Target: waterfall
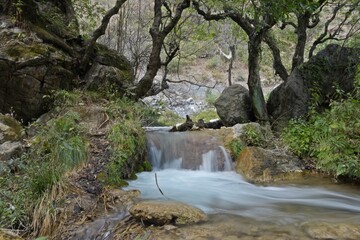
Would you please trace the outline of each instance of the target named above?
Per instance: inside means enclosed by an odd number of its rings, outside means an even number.
[[[207,134],[203,132],[176,132],[176,133],[164,131],[163,129],[153,130],[147,131],[147,137],[148,157],[154,169],[187,169],[213,172],[220,171],[228,171],[232,170],[232,162],[229,154],[216,137]]]

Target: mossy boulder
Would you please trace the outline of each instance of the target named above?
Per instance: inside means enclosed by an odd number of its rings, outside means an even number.
[[[21,140],[23,133],[23,129],[20,123],[10,115],[6,115],[0,114],[0,144],[1,144],[7,141],[17,141]]]
[[[74,59],[61,50],[49,44],[45,44],[39,39],[33,37],[31,33],[24,33],[23,39],[13,39],[9,41],[5,39],[0,38],[0,112],[8,113],[13,111],[18,119],[21,119],[27,122],[39,116],[48,110],[44,96],[50,94],[52,90],[63,89],[70,89],[74,86],[73,81],[76,75],[74,69]],[[0,33],[6,30],[9,34],[10,29],[4,29],[0,27]],[[15,34],[17,28],[12,28]]]
[[[113,50],[107,48],[101,45],[97,45],[96,56],[94,59],[94,63],[88,72],[85,77],[86,81],[86,88],[91,90],[95,90],[101,88],[106,85],[117,86],[120,91],[126,89],[134,84],[134,76],[133,69],[129,61],[122,55]]]
[[[11,112],[25,123],[32,121],[51,109],[51,96],[54,91],[61,90],[70,90],[85,83],[87,87],[96,90],[105,85],[115,86],[120,93],[133,84],[134,76],[131,65],[125,57],[115,51],[111,50],[104,46],[98,45],[92,58],[92,66],[87,75],[80,71],[79,64],[84,46],[80,38],[76,20],[70,0],[46,1],[24,0],[23,10],[24,14],[24,24],[14,24],[11,7],[12,1],[8,2],[10,7],[6,7],[9,16],[4,15],[0,16],[0,112],[5,113]]]
[[[315,56],[298,68],[294,70],[287,81],[283,83],[271,92],[267,105],[268,112],[272,119],[274,129],[279,130],[283,129],[290,119],[306,116],[310,107],[315,107],[316,110],[320,111],[328,107],[332,100],[337,100],[346,96],[346,94],[351,93],[354,89],[354,79],[357,67],[360,62],[360,48],[351,48],[343,47],[339,45],[331,44],[321,51]]]

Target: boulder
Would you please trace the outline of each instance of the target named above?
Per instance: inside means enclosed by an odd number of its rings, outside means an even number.
[[[340,97],[339,92],[350,93],[354,90],[354,78],[357,66],[360,61],[360,48],[348,48],[337,45],[331,44],[321,51],[315,56],[298,68],[293,71],[288,80],[280,85],[271,92],[267,105],[267,110],[273,121],[273,126],[275,130],[280,130],[285,127],[288,121],[292,118],[296,118],[304,116],[308,113],[310,106],[315,106],[318,111],[328,107],[331,100],[335,100]]]
[[[304,163],[298,158],[277,150],[269,150],[258,147],[245,147],[241,152],[236,161],[236,165],[235,170],[242,175],[252,182],[270,182],[284,180],[290,180],[295,179],[302,176],[302,173],[305,168]]]
[[[302,224],[301,228],[312,238],[310,239],[344,239],[353,240],[360,239],[360,226],[351,224],[341,223],[314,222],[307,222],[303,224]]]
[[[119,90],[123,90],[133,85],[134,77],[133,69],[130,62],[122,55],[118,54],[116,51],[105,48],[104,46],[98,45],[97,48],[97,56],[95,57],[94,62],[90,69],[87,73],[85,77],[86,81],[86,88],[90,90],[97,90],[107,85],[118,86]]]
[[[220,118],[225,126],[232,126],[238,123],[246,123],[252,121],[254,118],[251,102],[250,103],[249,91],[244,87],[238,84],[233,84],[225,89],[220,96],[215,102],[215,105],[217,113]]]
[[[70,90],[85,82],[79,80],[79,76],[83,74],[79,69],[79,64],[85,45],[81,38],[74,10],[70,0],[55,0],[45,1],[23,0],[23,24],[14,23],[12,1],[0,5],[0,10],[6,13],[0,17],[0,112],[5,113],[13,112],[17,118],[22,120],[26,123],[38,117],[49,110],[51,106],[51,96],[54,91],[62,89]],[[92,57],[92,67],[89,74],[85,74],[90,80],[88,87],[97,88],[106,82],[118,87],[119,92],[125,92],[125,88],[129,87],[134,79],[132,67],[125,57],[98,44]]]
[[[130,208],[130,214],[135,218],[140,221],[150,224],[161,226],[168,224],[183,225],[194,223],[208,220],[206,214],[201,210],[183,203],[172,201],[145,201],[139,203],[135,205]]]
[[[12,158],[17,157],[22,154],[23,147],[21,141],[20,143],[22,136],[22,125],[9,115],[4,115],[0,114],[0,162],[4,162],[8,161]]]

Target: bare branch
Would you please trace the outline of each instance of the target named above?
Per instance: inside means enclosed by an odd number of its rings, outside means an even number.
[[[341,23],[338,27],[337,30],[335,30],[333,34],[329,33],[329,28],[330,25],[334,20],[341,9],[345,6],[347,2],[346,1],[342,3],[338,3],[336,7],[334,9],[332,15],[326,22],[324,27],[324,31],[320,35],[314,42],[309,52],[309,58],[311,58],[312,57],[315,50],[319,44],[324,43],[324,42],[329,40],[332,39],[337,40],[335,39],[343,23],[349,18],[348,13],[352,14],[351,13],[354,9],[352,6],[345,15],[345,17]]]
[[[95,46],[97,39],[103,35],[104,35],[110,20],[114,15],[118,13],[121,6],[128,0],[117,0],[115,6],[109,10],[108,11],[103,18],[100,26],[93,32],[92,37],[88,43],[86,48],[85,51],[83,58],[81,59],[80,68],[82,71],[86,71],[87,68],[89,64],[92,53],[93,54]]]

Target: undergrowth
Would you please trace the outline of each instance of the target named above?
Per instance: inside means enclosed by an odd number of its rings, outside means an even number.
[[[282,135],[283,140],[294,153],[301,157],[315,157],[318,169],[324,171],[332,173],[338,177],[355,178],[360,180],[360,66],[356,77],[354,93],[347,95],[344,99],[331,102],[329,109],[321,113],[312,112],[308,120],[302,119],[295,119],[290,121],[289,125],[285,130]]]
[[[151,165],[145,160],[145,134],[141,126],[147,125],[156,120],[157,115],[140,103],[136,103],[120,96],[115,90],[110,88],[96,92],[87,92],[75,91],[71,92],[63,91],[54,92],[51,97],[53,105],[51,114],[39,121],[32,124],[28,131],[32,137],[28,139],[28,151],[19,158],[13,160],[6,166],[0,165],[0,228],[16,229],[27,233],[33,230],[37,234],[51,233],[56,223],[57,213],[57,202],[70,186],[68,177],[71,172],[81,166],[88,158],[89,130],[81,117],[90,104],[95,104],[106,111],[110,125],[107,137],[111,147],[107,166],[104,167],[104,184],[120,186],[126,182],[122,179],[135,178],[138,171],[151,170]]]
[[[54,118],[39,128],[36,135],[30,142],[31,146],[30,150],[20,158],[14,161],[15,169],[8,168],[3,170],[0,179],[1,198],[0,205],[0,226],[6,228],[13,228],[26,230],[31,220],[31,211],[45,193],[51,190],[52,187],[62,181],[64,175],[85,161],[87,156],[87,144],[82,131],[77,122],[79,117],[77,113],[68,110],[64,115]]]

